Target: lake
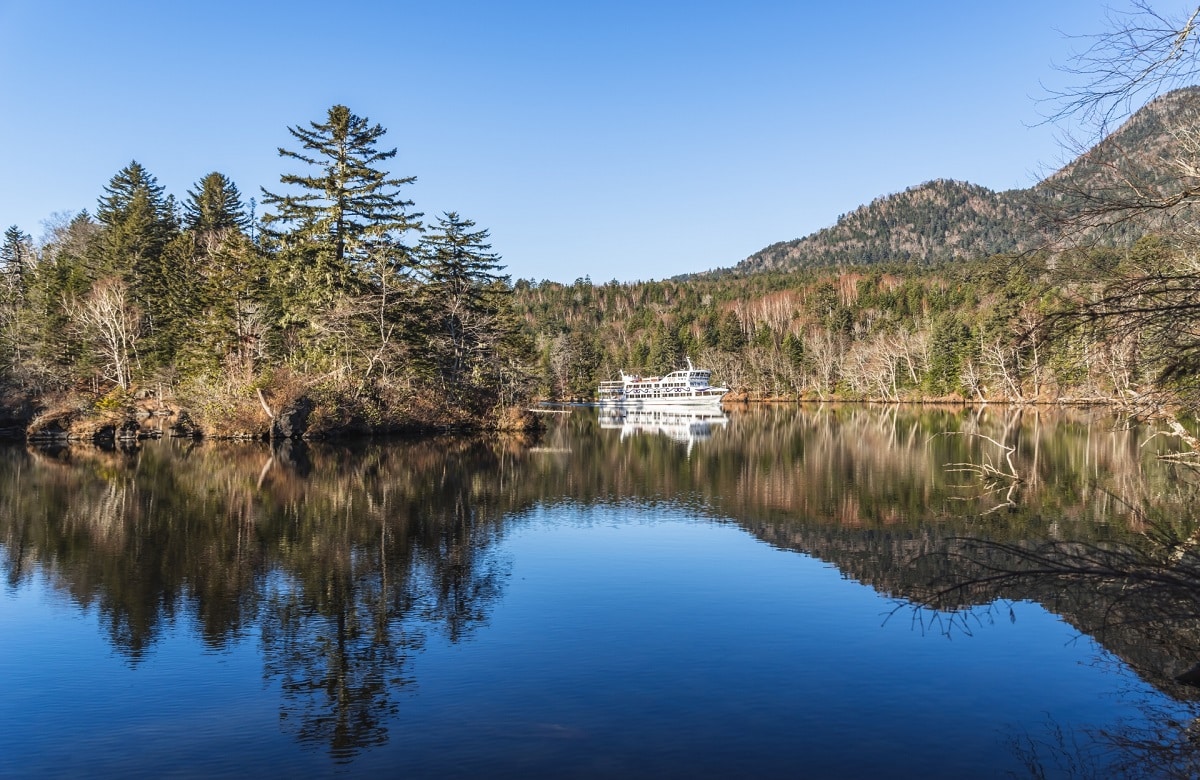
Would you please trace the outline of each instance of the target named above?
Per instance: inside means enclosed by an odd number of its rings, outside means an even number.
[[[1196,483],[1185,470],[1154,457],[1171,444],[1098,411],[805,405],[736,407],[716,416],[618,415],[585,408],[552,417],[541,438],[454,437],[331,445],[148,441],[133,449],[7,447],[0,450],[0,777],[374,775],[432,777],[872,777],[1141,776],[1197,767],[1191,756],[1197,690],[1172,679],[1200,659],[1196,621],[1162,617],[1124,591],[996,575],[1020,564],[1009,557],[1047,542],[1089,549],[1136,543],[1166,526],[1189,534]]]

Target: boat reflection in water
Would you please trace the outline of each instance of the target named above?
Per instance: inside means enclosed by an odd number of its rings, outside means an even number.
[[[603,407],[599,408],[599,424],[602,429],[620,429],[621,439],[642,434],[660,434],[690,446],[696,442],[705,441],[711,437],[715,427],[728,423],[728,417],[718,406],[710,409],[695,409],[681,408],[653,410]]]

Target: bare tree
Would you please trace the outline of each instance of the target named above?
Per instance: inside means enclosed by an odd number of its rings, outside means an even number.
[[[1093,126],[1100,135],[1105,134],[1147,100],[1172,89],[1192,85],[1200,74],[1199,7],[1182,16],[1165,15],[1155,10],[1148,0],[1133,0],[1128,10],[1109,10],[1105,32],[1075,37],[1085,45],[1062,70],[1076,83],[1050,92],[1043,103],[1048,106],[1047,120],[1055,121],[1073,117]]]
[[[1164,419],[1175,433],[1184,432],[1179,415],[1200,411],[1200,293],[1200,236],[1194,226],[1200,207],[1200,108],[1196,90],[1169,92],[1176,88],[1194,85],[1200,75],[1200,6],[1178,17],[1156,11],[1147,0],[1133,0],[1128,10],[1109,12],[1106,32],[1079,38],[1087,44],[1063,69],[1076,83],[1048,95],[1048,121],[1077,120],[1100,137],[1147,101],[1153,101],[1130,122],[1153,123],[1141,132],[1119,134],[1157,145],[1131,155],[1119,138],[1107,139],[1047,182],[1055,203],[1052,215],[1060,234],[1074,242],[1088,242],[1132,222],[1163,237],[1161,241],[1144,239],[1127,251],[1124,259],[1100,278],[1088,278],[1047,325],[1058,334],[1083,331],[1087,343],[1137,345],[1137,352],[1123,351],[1126,358],[1136,356],[1140,367],[1123,360],[1110,366],[1132,414],[1143,419]]]
[[[81,300],[68,299],[63,305],[94,346],[104,365],[105,377],[127,391],[131,384],[141,321],[140,313],[131,302],[127,286],[120,279],[108,278],[96,283],[88,295]]]

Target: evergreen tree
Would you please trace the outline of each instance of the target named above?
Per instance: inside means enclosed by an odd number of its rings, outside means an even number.
[[[647,358],[648,367],[651,372],[658,374],[666,374],[678,368],[683,359],[683,348],[676,332],[660,322],[655,328]]]
[[[802,368],[804,363],[804,348],[803,341],[789,330],[784,337],[781,348],[785,357],[793,368],[798,369]]]
[[[734,353],[740,352],[747,342],[739,318],[731,312],[727,312],[723,317],[720,323],[717,340],[718,347],[725,352]]]
[[[97,277],[113,275],[132,281],[135,289],[149,282],[162,251],[177,231],[178,226],[173,211],[173,200],[166,198],[163,189],[152,175],[135,160],[117,173],[104,188],[105,195],[99,201],[96,216],[103,229],[95,273]]]
[[[573,332],[568,338],[571,360],[569,367],[568,389],[571,398],[589,398],[595,393],[597,379],[596,374],[600,360],[599,351],[591,333]]]
[[[499,273],[503,267],[487,242],[488,231],[474,229],[475,223],[451,211],[437,219],[437,226],[422,240],[421,253],[425,282],[424,297],[429,308],[433,342],[438,361],[444,368],[444,378],[453,379],[460,376],[473,365],[478,365],[487,358],[502,335],[499,317],[509,295],[508,277]]]
[[[250,225],[250,219],[247,215],[238,190],[232,181],[219,172],[211,172],[196,184],[196,190],[188,190],[188,198],[184,203],[184,224],[186,228],[202,234],[217,234],[230,230],[246,231]]]
[[[21,290],[24,286],[23,281],[33,266],[34,252],[31,237],[20,230],[17,226],[13,225],[5,231],[3,242],[0,246],[0,273],[4,276],[6,286],[14,290]]]
[[[961,370],[964,353],[969,347],[971,342],[971,334],[966,325],[962,323],[954,312],[947,312],[937,316],[933,323],[930,331],[929,364],[925,380],[926,389],[936,395],[941,395],[961,390]]]
[[[31,238],[14,225],[5,231],[3,242],[0,246],[0,363],[11,372],[20,364],[26,341],[25,293],[29,275],[34,265],[34,253]]]
[[[175,200],[164,194],[163,189],[148,171],[135,160],[111,178],[98,205],[97,217],[102,227],[100,238],[93,251],[91,274],[93,283],[113,278],[124,283],[120,300],[140,311],[139,324],[144,330],[144,355],[150,364],[169,365],[173,359],[173,342],[168,333],[169,316],[168,277],[175,271],[163,253],[179,231]]]
[[[293,190],[279,194],[263,191],[263,204],[274,211],[263,216],[264,232],[287,249],[307,250],[293,259],[307,264],[310,280],[345,291],[354,288],[356,266],[366,260],[377,245],[400,241],[405,232],[419,228],[420,214],[405,212],[414,203],[401,197],[398,188],[415,181],[415,177],[392,178],[377,166],[396,156],[397,149],[382,151],[375,148],[386,129],[352,113],[346,106],[336,105],[329,109],[326,123],[311,122],[309,127],[288,127],[289,132],[302,146],[301,152],[279,148],[279,154],[316,169],[310,175],[284,173],[279,180]]]
[[[93,276],[92,256],[101,237],[101,229],[86,210],[68,219],[64,217],[48,226],[49,239],[42,248],[41,256],[28,281],[26,305],[32,326],[37,335],[33,351],[44,385],[61,389],[74,383],[84,372],[85,350],[70,317],[63,306],[65,300],[81,298],[90,288]]]

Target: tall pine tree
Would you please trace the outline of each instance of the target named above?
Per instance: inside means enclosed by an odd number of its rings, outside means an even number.
[[[11,374],[21,363],[23,350],[26,346],[27,319],[25,315],[25,300],[28,281],[34,265],[34,252],[31,238],[14,225],[5,230],[3,241],[0,245],[0,364],[6,369],[5,373]]]
[[[250,221],[236,185],[224,175],[218,172],[211,172],[198,182],[195,190],[188,190],[188,197],[184,202],[184,227],[200,234],[218,234],[231,230],[247,231]]]
[[[178,226],[173,213],[173,201],[165,196],[163,189],[149,172],[135,160],[111,178],[99,201],[96,216],[103,229],[96,276],[119,276],[139,287],[139,276],[151,275],[149,269],[156,264],[164,248],[177,231]]]
[[[99,202],[96,216],[102,227],[102,232],[93,252],[92,282],[108,279],[120,280],[126,285],[130,297],[121,299],[140,310],[142,325],[145,329],[145,354],[153,364],[167,365],[173,360],[173,344],[166,326],[169,313],[168,281],[171,271],[164,251],[179,232],[174,199],[164,195],[163,189],[148,171],[135,160],[111,178]]]
[[[305,249],[317,282],[342,290],[354,289],[357,266],[366,260],[378,245],[402,241],[403,233],[419,228],[420,214],[406,212],[414,203],[401,197],[399,188],[415,181],[415,177],[393,178],[379,166],[395,156],[397,149],[379,150],[377,144],[386,131],[380,124],[371,125],[368,119],[354,114],[343,104],[330,107],[326,122],[287,128],[301,146],[300,152],[279,148],[279,155],[311,167],[308,174],[283,173],[279,181],[292,189],[279,195],[263,189],[263,205],[272,211],[263,215],[264,233],[281,243],[283,249]]]
[[[442,366],[444,380],[455,381],[472,368],[490,359],[505,330],[501,316],[510,292],[507,276],[500,273],[503,267],[487,242],[488,230],[474,230],[475,223],[451,211],[437,219],[437,225],[422,239],[421,252],[425,282],[424,295],[430,313],[431,341],[436,362]]]

